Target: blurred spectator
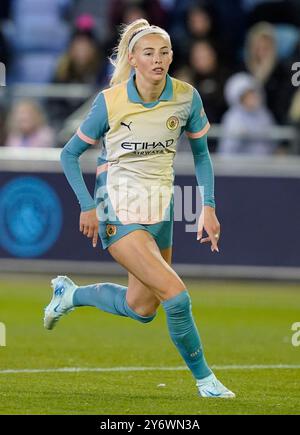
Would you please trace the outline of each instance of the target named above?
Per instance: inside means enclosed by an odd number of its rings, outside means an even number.
[[[223,133],[224,137],[220,141],[217,151],[222,154],[253,154],[264,155],[273,153],[277,145],[272,141],[264,138],[266,131],[270,130],[275,124],[272,114],[265,106],[264,102],[263,93],[255,79],[247,73],[238,73],[231,77],[226,84],[225,89],[225,95],[230,108],[225,114],[222,121]]]
[[[45,116],[40,106],[35,102],[31,100],[22,100],[15,104],[10,113],[8,119],[8,123],[7,130],[8,134],[5,145],[11,147],[54,147],[55,141],[54,132],[47,124]]]
[[[266,101],[267,105],[276,118],[277,122],[284,123],[285,121],[288,104],[288,95],[282,91],[284,86],[290,81],[290,73],[287,72],[283,64],[278,61],[277,53],[276,38],[273,26],[268,23],[261,22],[253,26],[248,33],[245,50],[245,65],[246,69],[264,88],[266,95]]]
[[[209,37],[215,38],[216,36],[215,28],[213,22],[213,15],[208,8],[200,5],[194,5],[188,9],[187,14],[187,29],[189,34],[194,38],[211,38]]]
[[[245,60],[246,66],[251,74],[260,82],[263,83],[267,82],[276,65],[277,57],[276,41],[273,26],[268,23],[262,22],[252,27],[249,32],[247,38],[246,45]]]
[[[209,2],[204,0],[188,0],[184,1],[178,0],[174,0],[171,9],[167,7],[168,17],[167,28],[172,38],[179,36],[180,37],[185,36],[187,22],[187,18],[188,10],[194,7],[206,7]]]
[[[67,51],[60,59],[53,79],[53,83],[79,84],[86,84],[101,88],[106,85],[107,63],[105,60],[103,49],[95,38],[92,30],[77,30],[74,34]],[[77,98],[64,98],[54,99],[52,98],[47,101],[47,108],[50,113],[52,126],[58,127],[58,124],[73,112],[84,102],[80,96]]]
[[[101,83],[104,75],[104,58],[103,53],[91,31],[85,31],[77,30],[73,36],[67,51],[60,59],[54,76],[54,82],[63,83],[87,83],[92,84]]]
[[[94,25],[93,29],[95,36],[99,42],[103,44],[107,39],[111,31],[110,27],[109,18],[109,14],[110,0],[103,0],[99,1],[91,0],[74,0],[73,3],[71,13],[71,20],[76,28],[78,27],[78,19],[80,20],[84,16],[93,17]]]
[[[205,39],[210,41],[217,49],[220,56],[228,61],[229,57],[228,52],[224,44],[224,37],[221,42],[219,35],[216,19],[216,14],[213,8],[205,5],[201,2],[190,6],[186,11],[185,15],[182,20],[182,24],[175,32],[171,32],[172,44],[177,64],[183,65],[188,61],[190,48],[194,41]]]
[[[226,109],[226,105],[223,94],[223,88],[229,74],[227,70],[220,64],[220,60],[214,47],[209,41],[203,40],[195,41],[190,49],[190,66],[193,71],[193,83],[202,97],[206,113],[211,123],[220,122],[221,117]]]

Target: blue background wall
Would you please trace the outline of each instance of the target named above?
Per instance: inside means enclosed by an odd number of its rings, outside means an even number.
[[[282,266],[300,267],[299,249],[300,245],[300,203],[299,199],[300,185],[300,178],[289,178],[216,176],[217,215],[221,223],[222,235],[220,243],[220,254],[212,254],[208,245],[201,245],[196,239],[196,233],[185,233],[185,222],[174,222],[174,250],[173,263],[192,264]],[[90,240],[82,236],[78,230],[79,224],[79,207],[76,199],[63,174],[59,173],[27,173],[1,172],[0,180],[0,258],[34,258],[90,261],[105,261],[112,260],[109,254],[100,247],[93,249]],[[7,244],[9,240],[18,238],[15,214],[18,210],[19,204],[16,198],[3,198],[8,185],[12,180],[24,186],[24,200],[27,205],[18,230],[24,226],[26,234],[18,240],[14,240],[15,246],[21,245],[17,251]],[[34,177],[48,185],[41,183],[40,198],[30,194],[30,190],[26,184],[29,177]],[[175,177],[175,185],[195,185],[195,176],[180,176]],[[94,176],[88,173],[86,180],[92,193],[94,185]],[[53,191],[58,202],[47,200],[48,188]],[[41,246],[42,253],[37,253],[36,245]],[[27,179],[20,180],[23,176]]]

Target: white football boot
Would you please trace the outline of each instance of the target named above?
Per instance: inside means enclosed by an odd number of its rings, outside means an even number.
[[[66,314],[75,309],[73,305],[73,296],[76,289],[78,288],[71,279],[66,276],[58,276],[50,281],[53,289],[53,295],[51,300],[49,304],[45,309],[44,318],[44,327],[50,330],[54,327],[57,322],[62,315]]]
[[[205,378],[198,380],[197,380],[196,384],[198,388],[198,392],[201,397],[220,398],[235,398],[235,394],[224,386],[216,377],[213,373],[212,374]]]

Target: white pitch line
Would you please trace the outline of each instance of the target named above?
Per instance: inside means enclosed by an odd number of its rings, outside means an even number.
[[[93,368],[83,367],[71,367],[59,368],[37,369],[8,369],[0,370],[0,374],[7,374],[30,373],[57,373],[61,372],[65,373],[88,372],[127,372],[150,371],[180,371],[187,370],[187,366],[178,366],[176,367],[115,367],[103,368],[97,367]],[[300,369],[300,365],[277,364],[271,364],[269,365],[214,365],[210,368],[218,370],[253,370],[276,369]]]

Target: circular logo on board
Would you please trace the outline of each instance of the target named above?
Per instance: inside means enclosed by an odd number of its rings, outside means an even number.
[[[117,230],[116,226],[111,224],[107,224],[106,227],[106,233],[108,237],[114,236],[117,232]]]
[[[170,116],[172,117],[169,117],[166,123],[168,129],[170,130],[174,130],[178,127],[179,123],[179,119],[175,116]]]
[[[51,186],[40,178],[28,176],[15,178],[3,186],[0,190],[0,245],[8,252],[13,255],[20,257],[36,257],[40,256],[49,250],[54,244],[59,236],[62,225],[62,209],[60,201],[57,195]]]

